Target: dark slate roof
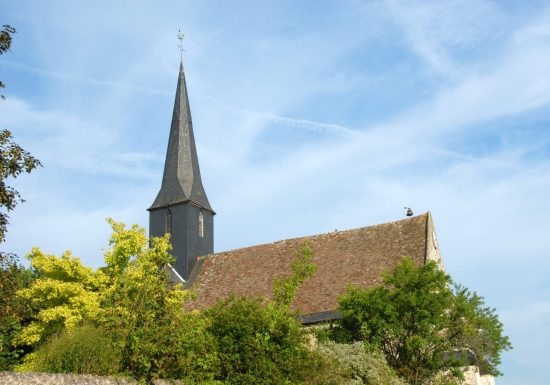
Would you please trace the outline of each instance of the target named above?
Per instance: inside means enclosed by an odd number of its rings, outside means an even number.
[[[203,208],[213,212],[208,200],[202,184],[196,149],[184,71],[181,62],[179,73],[172,120],[161,189],[149,210],[163,207],[174,204],[190,201]]]
[[[428,224],[431,219],[430,212],[422,215],[398,221],[368,227],[292,239],[219,253],[201,257],[195,267],[187,284],[195,289],[197,298],[187,306],[192,309],[204,309],[214,304],[216,300],[225,298],[233,293],[239,296],[251,296],[270,297],[274,278],[291,275],[291,263],[294,251],[306,242],[312,247],[314,255],[313,262],[317,267],[315,275],[304,283],[300,289],[292,306],[301,313],[304,323],[313,323],[338,318],[337,301],[349,285],[364,287],[372,286],[381,282],[381,273],[392,268],[405,256],[411,257],[419,264],[424,264],[426,259],[428,235]]]

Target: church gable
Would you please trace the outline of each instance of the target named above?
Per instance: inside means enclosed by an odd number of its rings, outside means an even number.
[[[381,283],[381,273],[392,268],[405,256],[409,256],[419,264],[425,264],[428,251],[433,248],[428,243],[430,236],[427,231],[434,228],[431,224],[431,216],[429,212],[422,215],[398,221],[367,227],[286,240],[199,257],[188,284],[194,288],[197,294],[197,299],[188,305],[194,309],[205,309],[214,304],[216,300],[226,298],[232,294],[239,296],[249,296],[270,297],[273,281],[277,277],[283,277],[291,274],[290,266],[295,252],[305,243],[310,245],[314,254],[313,262],[317,267],[315,275],[304,283],[298,292],[292,307],[302,314],[313,314],[332,313],[337,307],[338,297],[343,294],[349,285],[368,287]]]

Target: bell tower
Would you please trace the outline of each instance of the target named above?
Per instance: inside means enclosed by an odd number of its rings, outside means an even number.
[[[160,190],[152,205],[148,209],[150,215],[149,228],[150,237],[163,236],[166,232],[171,234],[172,254],[176,260],[174,268],[184,280],[188,279],[197,257],[213,253],[213,219],[215,214],[210,205],[202,184],[194,136],[184,71],[183,62],[181,60],[167,151],[162,182]]]

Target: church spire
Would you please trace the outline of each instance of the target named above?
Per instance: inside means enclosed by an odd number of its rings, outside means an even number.
[[[162,183],[159,193],[149,209],[149,237],[160,237],[169,232],[172,248],[171,253],[175,258],[174,266],[168,266],[172,278],[175,282],[188,279],[199,256],[203,256],[213,253],[214,231],[214,212],[211,207],[202,184],[194,136],[190,109],[183,65],[181,60],[176,93]],[[183,36],[180,31],[179,35],[181,52],[181,40]]]
[[[155,200],[149,210],[189,201],[200,207],[213,213],[202,184],[194,137],[191,115],[183,65],[183,61],[180,61],[180,67],[169,139],[161,188]]]

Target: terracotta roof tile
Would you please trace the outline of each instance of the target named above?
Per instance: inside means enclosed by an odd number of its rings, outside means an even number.
[[[204,309],[214,304],[217,299],[225,298],[233,293],[238,296],[253,296],[270,297],[274,278],[291,274],[290,266],[293,259],[293,253],[305,243],[310,245],[314,254],[313,262],[317,267],[315,275],[304,283],[298,292],[292,307],[304,314],[332,311],[336,309],[338,297],[343,294],[349,285],[368,287],[379,283],[382,272],[392,268],[405,256],[409,256],[421,264],[425,262],[426,248],[426,229],[429,213],[398,221],[361,228],[279,241],[205,256],[197,266],[198,270],[192,286],[197,292],[197,299],[187,305],[194,309]]]

